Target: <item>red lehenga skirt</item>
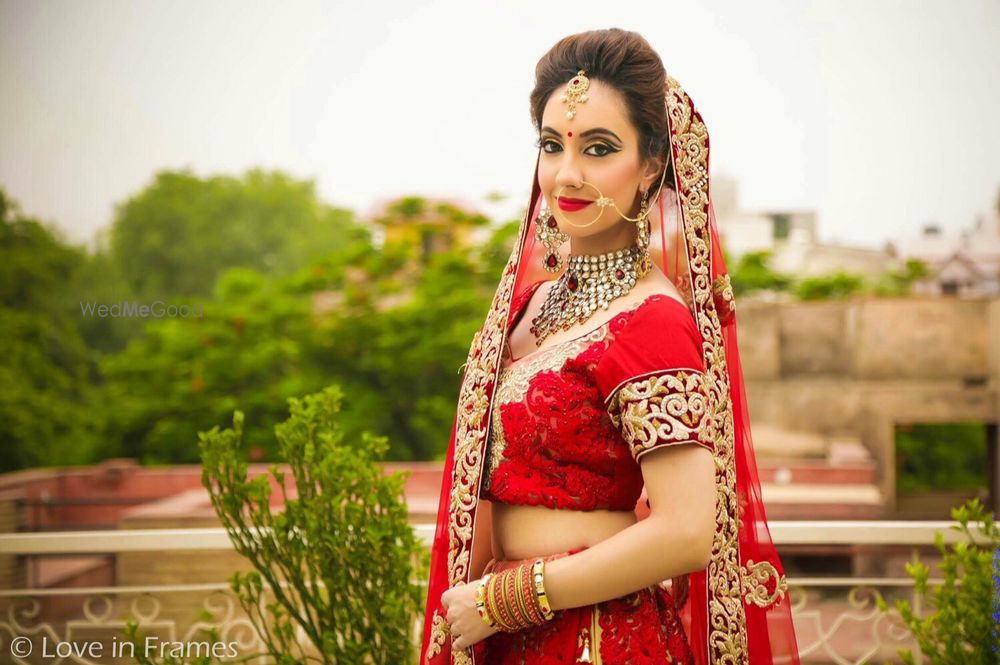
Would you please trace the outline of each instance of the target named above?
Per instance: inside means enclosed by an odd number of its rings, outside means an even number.
[[[587,663],[609,665],[648,665],[667,663],[694,664],[694,658],[670,592],[657,584],[627,595],[591,605],[554,611],[555,617],[544,624],[513,633],[497,632],[484,640],[483,665],[545,665]],[[483,573],[496,572],[534,561],[535,557],[521,560],[490,560]],[[587,547],[581,547],[564,552],[543,557],[546,561],[576,553]]]

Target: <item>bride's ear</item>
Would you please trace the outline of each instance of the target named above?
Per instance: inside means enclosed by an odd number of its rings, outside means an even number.
[[[665,161],[663,157],[652,157],[649,162],[644,173],[640,191],[645,191],[651,194],[654,193],[654,188],[659,181],[660,176],[664,167]]]

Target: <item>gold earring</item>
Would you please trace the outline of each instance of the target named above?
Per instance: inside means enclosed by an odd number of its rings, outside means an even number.
[[[553,273],[561,271],[563,260],[558,251],[559,246],[568,240],[568,236],[560,230],[556,220],[549,209],[542,209],[535,220],[535,237],[547,250],[544,260],[544,266],[547,271]]]
[[[640,204],[640,211],[635,221],[637,228],[637,245],[640,251],[640,257],[636,266],[636,276],[640,279],[646,276],[652,270],[651,260],[649,251],[650,239],[650,225],[649,215],[651,211],[648,202],[648,189],[643,194]]]

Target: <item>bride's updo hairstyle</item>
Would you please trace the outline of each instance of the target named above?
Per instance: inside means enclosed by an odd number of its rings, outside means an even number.
[[[664,99],[666,88],[666,72],[660,57],[643,37],[637,33],[616,28],[580,32],[564,38],[554,45],[537,63],[535,73],[535,86],[530,95],[531,116],[536,131],[540,131],[544,109],[551,94],[583,69],[590,80],[598,80],[617,89],[624,97],[630,118],[638,133],[640,156],[644,163],[657,156],[663,156],[668,167],[664,187],[674,188],[672,162],[668,153],[668,132]]]

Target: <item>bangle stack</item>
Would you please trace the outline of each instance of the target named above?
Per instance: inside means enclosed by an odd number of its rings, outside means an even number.
[[[544,589],[544,559],[538,558],[532,564],[524,563],[517,567],[500,572],[484,575],[480,580],[476,603],[479,614],[488,625],[505,632],[515,632],[534,625],[541,625],[554,617]]]

